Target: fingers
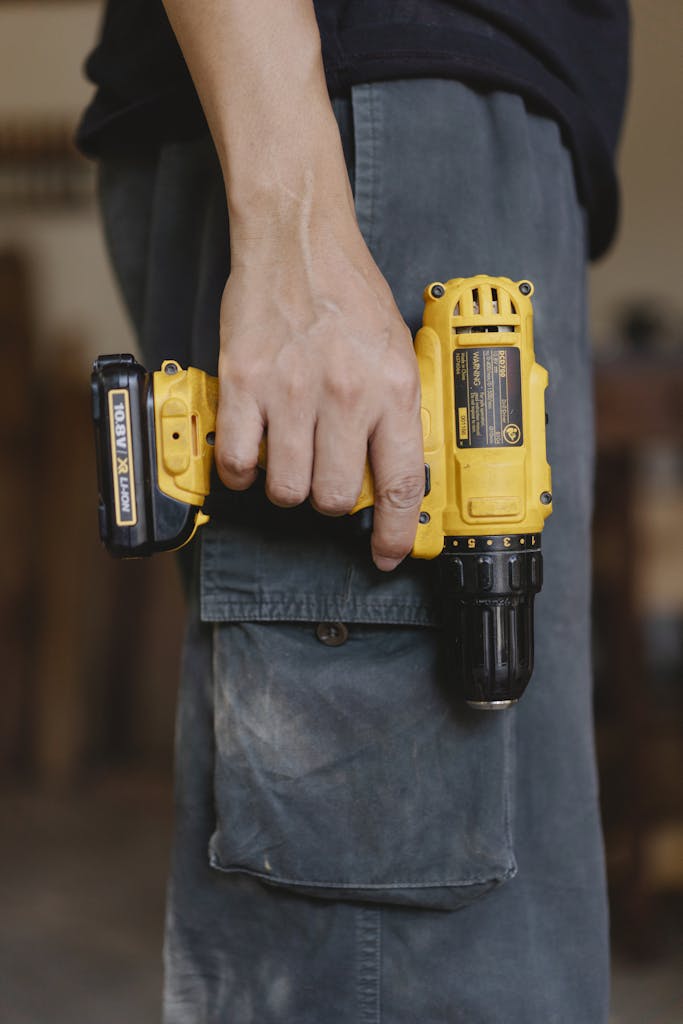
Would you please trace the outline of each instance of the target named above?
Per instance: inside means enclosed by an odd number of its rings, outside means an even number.
[[[368,453],[374,480],[375,497],[372,553],[376,566],[385,572],[394,569],[413,547],[424,490],[424,452],[419,407],[419,379],[409,363],[387,387],[383,411],[368,443],[364,418],[332,400],[314,423],[312,409],[287,406],[271,412],[268,424],[268,450],[266,492],[271,502],[282,507],[293,507],[310,498],[312,505],[324,515],[337,516],[349,513],[357,500]],[[266,424],[256,401],[247,391],[228,387],[222,391],[217,420],[216,468],[223,483],[233,490],[245,490],[256,478],[259,446]]]
[[[378,568],[385,571],[393,570],[410,551],[414,543],[425,485],[423,439],[419,411],[419,388],[407,382],[379,422],[370,442],[369,451],[375,491],[373,530],[371,545],[373,558]]]
[[[248,393],[229,388],[225,390],[221,389],[216,425],[216,442],[215,459],[218,475],[225,486],[234,490],[245,490],[253,483],[257,475],[258,450],[264,431],[264,421],[255,399]]]
[[[221,481],[232,490],[246,490],[257,477],[259,448],[266,426],[268,430],[266,493],[272,503],[282,507],[294,507],[308,498],[311,486],[314,423],[310,412],[298,412],[289,408],[272,411],[267,423],[260,410],[256,399],[247,391],[229,381],[221,386],[216,425],[216,466]]]
[[[355,504],[360,492],[367,455],[367,430],[353,414],[345,416],[327,411],[321,415],[316,426],[313,474],[311,489],[311,503],[317,511],[330,516],[339,516],[349,513]]]
[[[310,414],[298,414],[282,410],[273,414],[268,422],[268,439],[266,493],[271,503],[283,507],[292,507],[304,502],[310,493],[313,458],[313,442],[314,424]]]

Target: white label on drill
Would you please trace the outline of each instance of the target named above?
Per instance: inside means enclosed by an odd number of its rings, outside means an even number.
[[[117,526],[134,526],[137,522],[137,513],[135,496],[133,455],[131,439],[131,428],[129,396],[125,389],[112,389],[109,393],[109,414],[116,522]]]
[[[523,441],[521,378],[519,349],[515,347],[482,347],[456,349],[453,354],[454,367],[457,443],[459,448],[504,447],[521,446]]]

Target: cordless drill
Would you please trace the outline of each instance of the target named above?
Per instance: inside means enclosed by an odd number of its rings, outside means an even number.
[[[533,603],[542,585],[541,531],[552,508],[550,469],[546,457],[545,370],[534,359],[530,282],[482,276],[432,283],[424,291],[423,325],[414,340],[422,388],[421,415],[424,441],[425,487],[412,557],[435,560],[449,673],[454,675],[467,702],[478,709],[505,709],[521,697],[533,670]],[[148,373],[130,354],[98,357],[91,373],[98,470],[100,535],[107,549],[117,557],[137,557],[184,546],[208,517],[201,509],[209,492],[218,399],[218,379],[168,359],[157,372]],[[373,505],[373,479],[367,464],[354,514]]]

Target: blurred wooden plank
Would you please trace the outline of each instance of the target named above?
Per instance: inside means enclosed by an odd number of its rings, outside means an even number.
[[[654,355],[625,357],[595,367],[597,454],[594,531],[594,612],[599,631],[602,666],[598,662],[597,695],[603,718],[598,720],[599,749],[606,804],[606,839],[615,919],[625,922],[624,934],[633,954],[649,955],[654,948],[656,931],[654,893],[658,883],[651,856],[657,823],[652,811],[652,790],[656,777],[657,720],[648,693],[642,622],[642,559],[649,553],[642,538],[643,520],[638,465],[654,444],[683,445],[683,357]],[[609,753],[602,738],[608,730],[617,739]],[[657,503],[657,495],[647,494],[649,504]]]
[[[599,449],[603,452],[620,447],[634,448],[655,439],[683,443],[683,357],[624,357],[610,362],[598,363],[595,368],[596,425]]]
[[[41,487],[40,517],[36,537],[40,585],[34,686],[33,751],[37,774],[42,784],[61,788],[79,776],[88,744],[89,721],[84,664],[85,639],[94,622],[91,609],[99,597],[87,587],[88,567],[98,547],[95,511],[95,478],[88,378],[88,363],[77,338],[55,339],[51,361],[42,377],[40,396],[40,429],[37,465]]]
[[[85,158],[75,147],[74,140],[75,125],[71,117],[45,115],[23,116],[0,116],[0,209],[15,210],[25,208],[64,206],[74,208],[92,203],[95,192],[95,171],[93,163]]]
[[[39,491],[35,444],[35,393],[33,300],[28,259],[19,249],[8,248],[0,251],[0,355],[3,415],[0,419],[0,478],[2,482],[2,500],[0,504],[0,534],[3,544],[2,567],[0,571],[0,648],[2,713],[0,717],[0,765],[7,770],[26,768],[27,734],[30,703],[31,657],[31,638],[35,600],[34,573],[35,514]]]

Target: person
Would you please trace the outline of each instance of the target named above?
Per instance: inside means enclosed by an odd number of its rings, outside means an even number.
[[[593,441],[586,308],[586,261],[609,245],[617,218],[614,155],[625,92],[628,17],[623,3],[413,0],[196,0],[109,1],[101,41],[87,66],[99,89],[78,131],[80,147],[100,159],[102,207],[110,252],[149,367],[169,357],[218,373],[220,382],[213,517],[194,549],[176,740],[176,830],[166,920],[164,1018],[167,1024],[352,1024],[598,1024],[608,1018],[607,917],[590,708],[589,545]],[[410,338],[420,324],[423,288],[428,282],[480,273],[534,281],[536,358],[549,370],[549,444],[555,511],[544,533],[545,585],[537,603],[536,669],[527,694],[512,711],[486,715],[465,708],[442,671],[438,598],[430,565],[409,559],[423,487],[418,375]],[[374,472],[376,500],[370,551],[348,525],[367,456]],[[266,477],[256,468],[258,445],[268,429]]]

